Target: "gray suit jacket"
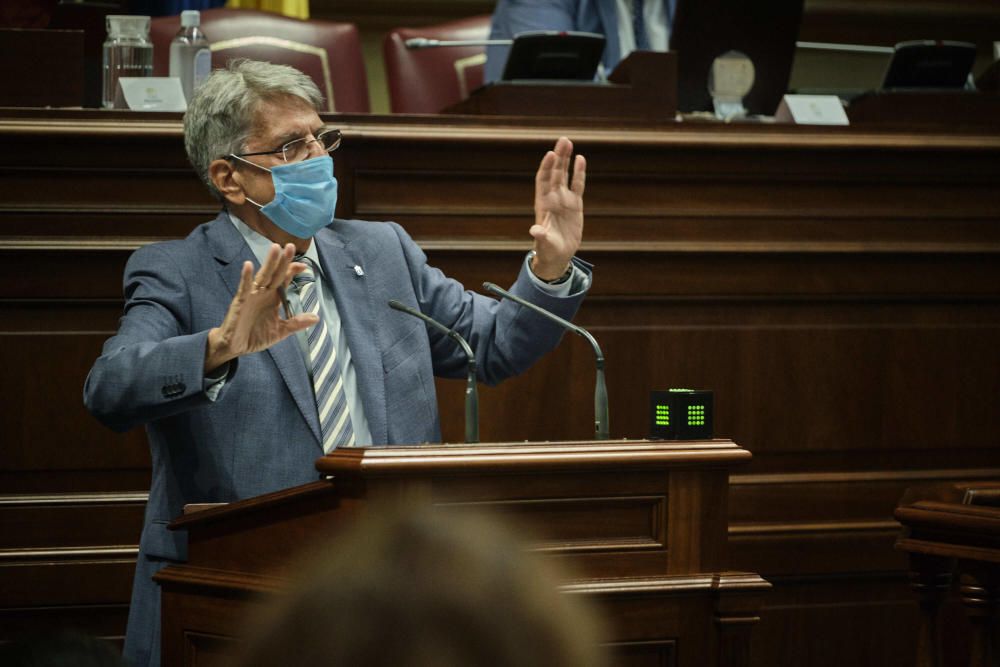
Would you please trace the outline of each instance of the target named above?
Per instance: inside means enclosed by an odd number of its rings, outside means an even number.
[[[109,339],[85,382],[84,398],[87,408],[108,427],[122,431],[145,424],[152,453],[152,482],[141,541],[125,653],[134,665],[159,664],[159,590],[149,577],[164,565],[186,559],[186,535],[165,528],[187,503],[229,502],[317,480],[314,462],[322,454],[318,418],[309,376],[296,340],[289,338],[267,350],[233,361],[225,384],[214,402],[207,395],[203,364],[208,329],[220,324],[236,291],[243,261],[258,262],[225,213],[196,229],[185,239],[142,247],[129,259],[124,278],[126,305],[117,335]],[[451,340],[412,317],[388,308],[387,301],[394,298],[456,329],[476,351],[480,381],[491,384],[521,372],[560,341],[561,330],[527,309],[472,293],[427,264],[424,254],[397,224],[336,220],[313,239],[342,318],[372,439],[372,445],[436,442],[441,440],[433,376],[464,377],[467,360]],[[580,304],[582,291],[566,299],[553,297],[536,288],[523,268],[511,291],[570,319]]]

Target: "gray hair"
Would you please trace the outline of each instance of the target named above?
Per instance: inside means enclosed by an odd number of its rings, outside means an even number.
[[[323,102],[322,94],[311,78],[293,67],[245,59],[237,59],[229,62],[226,68],[214,70],[199,87],[191,99],[184,117],[184,140],[188,158],[198,175],[217,199],[224,200],[209,178],[208,169],[211,161],[230,154],[245,152],[245,147],[254,123],[257,110],[261,103],[288,96],[299,97],[319,111]]]

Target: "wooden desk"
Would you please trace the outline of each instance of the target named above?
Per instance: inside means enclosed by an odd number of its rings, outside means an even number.
[[[925,131],[737,125],[572,125],[504,119],[332,116],[346,137],[334,160],[341,186],[340,215],[400,221],[426,250],[432,263],[474,288],[484,280],[508,284],[530,243],[532,175],[540,157],[560,133],[570,135],[588,159],[587,224],[581,256],[596,263],[595,283],[576,321],[595,332],[607,357],[612,437],[646,435],[648,389],[684,386],[715,390],[716,431],[753,451],[755,460],[730,479],[730,568],[760,573],[775,585],[754,638],[754,656],[763,663],[898,665],[919,622],[906,583],[906,559],[892,548],[899,529],[892,513],[904,490],[920,481],[1000,478],[1000,411],[995,410],[1000,324],[1000,135],[959,127]],[[149,461],[142,431],[113,435],[86,415],[79,401],[83,378],[121,314],[121,273],[128,254],[142,243],[182,236],[215,214],[216,206],[185,162],[178,116],[50,111],[0,115],[0,368],[0,438],[0,535],[0,610],[17,627],[42,627],[69,615],[104,635],[120,632]],[[480,393],[483,441],[589,438],[592,430],[592,357],[584,341],[570,337],[526,375]],[[438,384],[445,440],[462,439],[462,383]]]

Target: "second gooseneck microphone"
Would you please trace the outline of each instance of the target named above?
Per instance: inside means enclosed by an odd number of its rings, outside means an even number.
[[[484,282],[483,288],[492,293],[511,300],[555,322],[564,328],[577,334],[586,339],[592,345],[596,358],[595,405],[595,438],[600,441],[609,439],[608,399],[606,387],[604,368],[604,356],[598,344],[592,335],[586,330],[528,301],[509,292],[490,282]]]
[[[461,335],[418,310],[409,307],[396,300],[389,300],[388,305],[395,310],[403,312],[420,319],[444,333],[458,343],[465,353],[468,360],[467,385],[465,396],[465,442],[470,443],[479,443],[479,435],[478,394],[477,387],[476,364],[475,356],[471,348]]]

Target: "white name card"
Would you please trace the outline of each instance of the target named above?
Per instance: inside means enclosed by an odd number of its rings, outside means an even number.
[[[186,104],[179,78],[175,77],[123,77],[119,80],[119,85],[116,95],[115,107],[147,111],[186,111]]]
[[[808,125],[849,125],[849,121],[840,99],[834,95],[801,95],[785,94],[775,115],[777,121]]]

